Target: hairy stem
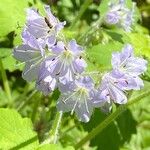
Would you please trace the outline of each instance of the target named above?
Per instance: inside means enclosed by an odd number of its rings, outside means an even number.
[[[57,112],[55,119],[53,124],[52,129],[50,132],[50,136],[52,137],[53,143],[54,144],[58,143],[57,142],[59,131],[59,130],[61,123],[63,112],[61,111],[59,112]]]
[[[82,16],[88,7],[92,2],[92,0],[85,0],[83,4],[80,9],[80,10],[78,14],[75,18],[70,27],[70,28],[74,28],[76,24]]]
[[[10,89],[7,77],[5,70],[3,66],[3,63],[1,59],[0,60],[0,67],[1,75],[3,83],[4,89],[7,95],[8,101],[8,105],[11,106],[12,104],[12,98]]]
[[[149,95],[150,95],[150,90],[149,90],[145,92],[144,92],[140,95],[133,99],[129,101],[129,103],[124,105],[120,105],[115,112],[110,115],[102,122],[95,128],[86,136],[80,141],[75,145],[75,149],[79,149],[80,148],[88,141],[92,139],[98,134],[105,128],[113,121],[123,112],[127,109],[127,107],[133,104],[138,102],[145,97]]]

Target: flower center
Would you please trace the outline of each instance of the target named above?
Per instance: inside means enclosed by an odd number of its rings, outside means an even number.
[[[80,100],[81,101],[85,102],[83,101],[88,97],[89,93],[88,95],[88,89],[84,87],[78,87],[77,90],[77,96]]]
[[[70,65],[71,64],[73,59],[73,55],[71,51],[67,50],[66,50],[62,53],[61,60],[65,62],[66,65]]]

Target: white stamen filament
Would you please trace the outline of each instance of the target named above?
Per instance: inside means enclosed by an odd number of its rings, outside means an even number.
[[[37,64],[41,62],[39,61],[43,60],[41,58],[40,60],[36,62],[36,63],[31,65],[27,71],[23,73],[25,75],[35,67],[36,67]]]
[[[89,112],[89,110],[87,102],[85,95],[84,96],[84,100],[87,112],[88,114]]]
[[[64,100],[62,100],[65,104],[67,100],[68,100],[78,92],[79,91],[75,91],[74,93]]]

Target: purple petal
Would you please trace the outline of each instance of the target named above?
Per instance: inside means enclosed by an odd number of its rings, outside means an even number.
[[[52,52],[56,54],[59,54],[65,50],[65,46],[63,42],[62,41],[58,41],[56,46],[52,47]]]
[[[24,79],[29,82],[32,81],[37,80],[38,76],[38,74],[40,67],[40,63],[26,63],[25,67],[22,74],[23,79]]]
[[[83,50],[83,48],[75,42],[77,41],[75,40],[71,40],[68,44],[68,49],[77,55],[80,55]]]
[[[31,62],[35,60],[36,58],[37,60],[37,61],[41,59],[42,58],[41,53],[39,50],[31,48],[30,46],[26,45],[23,45],[16,47],[13,52],[14,57],[18,60],[23,62],[27,62],[30,61]]]
[[[119,14],[116,12],[110,12],[108,14],[107,12],[106,18],[106,22],[109,24],[113,24],[111,25],[116,24],[119,22],[120,18]]]
[[[80,58],[82,59],[78,58],[74,61],[74,65],[73,63],[75,69],[78,73],[82,73],[87,66],[87,64],[84,59]]]

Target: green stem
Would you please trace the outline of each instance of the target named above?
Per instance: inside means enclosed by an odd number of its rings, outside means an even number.
[[[82,40],[86,41],[85,40],[88,36],[93,34],[99,30],[100,30],[100,28],[103,22],[103,15],[101,18],[96,21],[93,25],[89,26],[89,27],[84,33],[83,35],[82,33],[82,35],[78,37],[78,40],[80,43],[84,41]]]
[[[57,112],[53,125],[52,130],[50,132],[51,139],[53,140],[53,144],[56,144],[57,143],[58,135],[59,130],[62,118],[63,112],[61,111],[59,112]]]
[[[0,69],[3,83],[4,89],[7,95],[8,101],[8,105],[11,106],[12,104],[12,98],[10,89],[7,77],[5,70],[3,66],[3,63],[1,59],[0,60]]]
[[[23,108],[28,104],[28,101],[29,103],[31,99],[37,92],[35,89],[28,97],[27,96],[25,100],[23,100],[23,102],[18,106],[17,111],[19,111]]]
[[[88,7],[92,2],[92,0],[85,0],[83,4],[80,9],[79,13],[78,14],[75,18],[70,27],[71,29],[75,27],[76,24],[82,16]]]
[[[31,118],[31,119],[34,124],[37,114],[39,105],[40,105],[41,100],[41,96],[38,97],[36,102],[34,102],[33,110]]]
[[[124,105],[120,105],[115,112],[110,115],[102,122],[95,128],[86,136],[80,141],[75,145],[75,149],[79,149],[80,148],[88,141],[92,139],[98,134],[105,128],[113,121],[122,113],[127,109],[127,107],[133,104],[138,102],[145,97],[149,95],[150,95],[150,90],[146,91],[148,92],[143,92],[142,94],[131,100],[130,101],[129,103]]]

